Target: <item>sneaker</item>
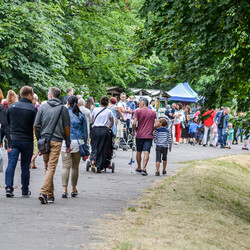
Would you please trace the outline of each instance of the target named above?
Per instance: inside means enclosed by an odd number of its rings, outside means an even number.
[[[155,175],[156,176],[160,176],[160,172],[157,172],[156,170]]]
[[[166,170],[163,170],[162,173],[164,175],[168,174],[167,173]]]
[[[139,173],[143,172],[142,171],[141,169],[136,168],[135,171]]]
[[[67,196],[68,194],[64,192],[62,195],[62,198],[67,198]]]
[[[226,147],[224,146],[219,147],[224,149]]]
[[[22,194],[23,199],[24,198],[27,198],[31,196],[31,191],[28,191],[28,193]]]
[[[47,196],[47,195],[40,193],[40,194],[38,198],[41,202],[41,204],[47,204],[48,203]]]
[[[11,188],[7,188],[6,191],[6,197],[10,198],[14,197],[13,190],[12,192]]]
[[[47,199],[47,202],[50,203],[54,203],[55,199],[54,197],[51,197]]]
[[[147,170],[141,170],[141,175],[146,176],[148,175],[146,171]]]
[[[78,191],[76,189],[76,192],[71,192],[71,197],[76,197],[78,195]]]
[[[178,145],[179,143],[180,142],[175,142],[174,145]]]

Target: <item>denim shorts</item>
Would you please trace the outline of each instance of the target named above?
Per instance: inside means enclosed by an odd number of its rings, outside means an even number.
[[[150,151],[152,144],[152,139],[146,139],[136,138],[136,148],[138,152],[146,151],[150,152]]]
[[[197,134],[197,132],[191,132],[190,134],[190,138],[196,138]]]
[[[161,164],[161,157],[163,161],[166,161],[167,160],[168,148],[165,147],[161,147],[156,145],[156,162],[160,162]]]

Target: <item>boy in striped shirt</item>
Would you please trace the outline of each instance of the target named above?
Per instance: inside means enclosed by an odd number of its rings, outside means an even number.
[[[162,157],[163,163],[163,169],[162,174],[164,175],[166,174],[167,158],[168,149],[170,153],[171,152],[172,144],[172,140],[170,131],[166,128],[168,122],[167,121],[165,118],[161,118],[160,120],[159,118],[159,126],[156,130],[154,135],[156,142],[156,171],[155,175],[158,176],[160,176],[160,172],[159,172],[161,160]]]

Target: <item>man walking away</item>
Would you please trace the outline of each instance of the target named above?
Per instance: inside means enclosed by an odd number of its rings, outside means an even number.
[[[154,129],[154,125],[157,124],[157,119],[156,112],[149,109],[148,106],[148,100],[145,98],[141,98],[139,102],[139,109],[135,111],[134,118],[134,120],[132,128],[132,136],[136,135],[135,134],[135,129],[137,133],[136,136],[136,141],[137,153],[136,157],[138,166],[136,170],[136,171],[141,173],[143,175],[148,175],[146,171],[146,167],[149,159],[150,150],[152,145],[152,141],[154,137],[153,133]],[[144,152],[143,163],[143,169],[141,169],[141,159],[142,151]],[[138,127],[137,124],[138,122]],[[137,125],[137,129],[136,128]]]
[[[226,129],[228,126],[228,120],[230,117],[229,112],[230,114],[230,108],[227,107],[223,110],[219,111],[215,116],[214,120],[218,127],[218,136],[219,142],[221,146],[221,148],[225,148],[227,136],[226,138]]]
[[[12,144],[12,149],[8,149],[8,165],[5,174],[6,193],[6,197],[10,198],[14,196],[13,191],[14,191],[13,186],[15,170],[18,161],[19,153],[21,153],[21,171],[22,197],[29,197],[31,193],[29,190],[30,172],[29,167],[30,163],[33,153],[33,130],[37,109],[32,105],[33,95],[34,93],[32,87],[25,86],[21,88],[20,93],[21,98],[18,102],[11,104],[7,110],[7,119],[10,126],[10,133]]]
[[[74,95],[74,91],[72,87],[68,87],[66,91],[67,93],[67,95],[62,98],[62,104],[65,105],[67,104],[67,101],[69,97]]]
[[[70,119],[68,111],[66,107],[62,105],[60,100],[59,100],[61,92],[59,88],[53,87],[48,91],[48,102],[40,107],[35,122],[36,135],[37,139],[41,139],[50,138],[51,134],[53,133],[50,143],[50,152],[43,155],[43,159],[45,164],[45,176],[42,188],[41,187],[39,198],[42,204],[53,203],[54,201],[54,190],[53,179],[56,168],[60,154],[61,150],[62,142],[64,139],[66,142],[66,153],[70,153]]]

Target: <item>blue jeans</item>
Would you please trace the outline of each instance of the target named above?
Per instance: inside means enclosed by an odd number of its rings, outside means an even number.
[[[29,188],[30,172],[29,167],[33,153],[33,140],[32,142],[28,142],[18,141],[13,140],[12,142],[13,148],[12,146],[12,150],[8,155],[8,165],[5,174],[5,179],[6,189],[9,188],[13,191],[13,186],[15,170],[17,163],[19,155],[20,152],[21,154],[21,178],[22,190],[22,194],[25,195],[28,193]]]
[[[221,146],[225,146],[226,144],[226,142],[227,136],[225,132],[225,128],[218,128],[218,142],[219,142]]]

